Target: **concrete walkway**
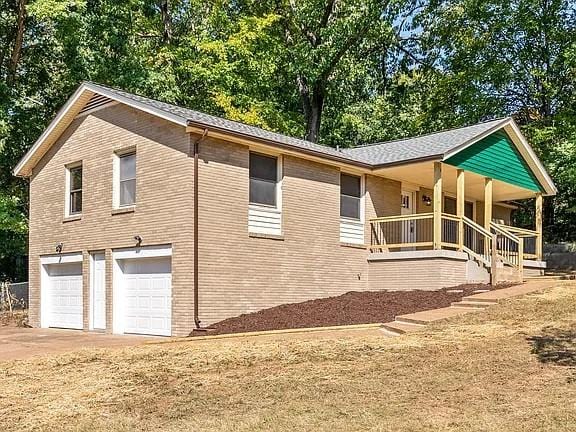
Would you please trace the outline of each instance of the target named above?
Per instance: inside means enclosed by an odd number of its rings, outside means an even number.
[[[141,344],[156,338],[144,336],[120,336],[91,332],[85,332],[78,330],[51,329],[8,327],[0,327],[0,361],[20,359],[24,359],[38,355],[69,352],[85,348],[103,348],[132,346]]]
[[[393,322],[384,323],[382,327],[385,333],[392,336],[397,336],[403,334],[421,330],[430,323],[469,313],[481,311],[490,306],[496,304],[505,299],[511,298],[527,294],[551,287],[559,282],[556,280],[545,279],[539,280],[535,279],[527,282],[521,285],[480,293],[465,297],[459,302],[453,303],[451,307],[422,311],[414,313],[396,316]]]

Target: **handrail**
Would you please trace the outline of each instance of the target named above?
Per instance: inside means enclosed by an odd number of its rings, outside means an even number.
[[[388,222],[404,220],[411,220],[420,219],[433,218],[433,213],[415,213],[417,214],[412,214],[392,216],[387,216],[383,217],[373,218],[369,220],[370,223],[375,222]]]
[[[539,234],[537,231],[524,228],[521,228],[503,224],[493,222],[492,224],[508,232],[518,234],[522,234],[526,236],[538,236]],[[522,235],[518,235],[519,238]]]
[[[483,227],[472,220],[465,216],[462,216],[462,222],[464,226],[465,233],[462,245],[462,249],[470,255],[482,263],[487,267],[492,267],[492,253],[493,237],[491,233]],[[467,231],[465,227],[469,227],[472,231]]]
[[[483,234],[488,237],[491,237],[492,233],[491,233],[483,227],[472,220],[465,216],[462,216],[463,221],[472,227],[476,230],[481,232]]]
[[[452,220],[458,222],[460,221],[460,218],[458,216],[447,213],[443,213],[441,214],[442,218]]]
[[[521,279],[522,277],[524,250],[524,239],[520,238],[504,229],[498,224],[491,222],[490,226],[492,231],[494,231],[496,238],[496,243],[492,245],[494,247],[499,259],[518,270]]]
[[[503,235],[512,240],[519,243],[521,241],[520,238],[510,232],[506,231],[506,230],[501,228],[500,225],[492,222],[491,224],[491,228],[499,234]]]

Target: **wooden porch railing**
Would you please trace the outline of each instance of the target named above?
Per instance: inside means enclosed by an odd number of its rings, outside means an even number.
[[[537,244],[540,240],[540,236],[537,231],[528,229],[515,227],[507,225],[492,223],[496,226],[514,235],[522,240],[523,244],[523,259],[542,259],[542,257],[538,257],[537,252]]]
[[[371,241],[369,246],[372,251],[385,251],[416,248],[433,248],[434,241],[433,213],[416,214],[376,218],[370,220]],[[489,261],[490,244],[486,249],[486,242],[491,242],[492,235],[482,227],[466,217],[461,218],[447,213],[441,213],[441,247],[451,249],[465,249],[485,261]]]
[[[373,251],[388,251],[392,249],[417,248],[425,248],[433,246],[433,213],[422,213],[420,214],[414,214],[397,216],[383,217],[370,220],[371,232],[371,238],[370,249]]]
[[[483,227],[465,216],[462,217],[463,231],[463,239],[462,250],[468,253],[487,267],[490,267],[493,259],[492,253],[493,235]]]
[[[516,270],[521,278],[523,274],[523,262],[525,257],[535,257],[535,240],[526,252],[527,241],[537,238],[538,232],[491,223],[490,231],[465,216],[460,217],[449,214],[441,213],[441,248],[460,250],[466,252],[474,259],[486,267],[491,269],[491,273],[495,275],[496,269],[495,263],[500,262]],[[398,216],[383,217],[370,220],[371,236],[370,250],[374,252],[381,252],[401,250],[430,249],[434,247],[434,213],[424,213]]]
[[[523,249],[524,243],[521,239],[503,228],[498,224],[491,222],[491,230],[494,235],[494,245],[495,251],[499,259],[506,264],[516,269],[520,272],[522,272],[523,266],[524,253]]]

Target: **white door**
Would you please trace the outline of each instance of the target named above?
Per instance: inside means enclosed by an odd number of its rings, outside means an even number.
[[[141,258],[120,260],[119,265],[122,272],[122,289],[124,300],[124,333],[171,336],[171,261],[169,257],[161,258]]]
[[[83,295],[82,272],[82,265],[80,261],[75,263],[55,264],[46,265],[46,270],[48,277],[47,295],[48,327],[76,329],[83,329]]]
[[[401,191],[401,215],[408,215],[416,213],[415,202],[415,193],[413,192]],[[416,230],[415,221],[402,221],[402,243],[416,243]],[[404,248],[404,250],[409,250],[412,248]]]
[[[91,306],[92,328],[102,330],[106,329],[106,297],[105,274],[105,255],[102,253],[97,253],[92,255],[92,267],[91,290]]]

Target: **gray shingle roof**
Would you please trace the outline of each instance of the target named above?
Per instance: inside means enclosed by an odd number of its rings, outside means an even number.
[[[368,161],[374,165],[392,164],[412,160],[428,158],[436,156],[441,157],[448,152],[465,144],[471,140],[495,128],[499,125],[507,121],[509,119],[498,119],[469,126],[442,131],[425,135],[409,138],[400,139],[388,142],[378,143],[342,150],[345,154]]]
[[[229,120],[140,96],[94,83],[85,83],[95,91],[129,100],[177,118],[180,122],[219,129],[241,135],[266,141],[291,148],[353,163],[371,166],[400,163],[424,158],[441,157],[449,151],[465,144],[472,139],[495,128],[509,119],[498,119],[470,126],[443,131],[426,135],[387,142],[371,144],[354,148],[338,150],[331,147],[284,135],[234,121]]]
[[[147,106],[153,109],[161,111],[170,114],[179,118],[184,122],[193,123],[228,131],[247,136],[256,138],[299,149],[321,154],[335,158],[368,165],[369,163],[354,155],[348,155],[331,147],[310,142],[305,140],[292,137],[269,131],[242,123],[225,119],[200,112],[181,107],[136,95],[120,90],[111,88],[93,83],[86,83],[96,91],[101,91],[105,93],[111,93]]]

